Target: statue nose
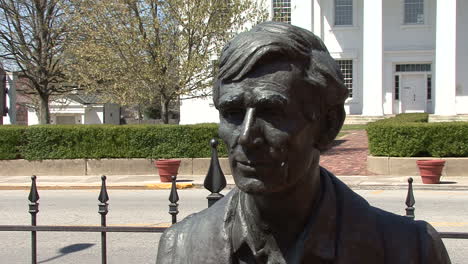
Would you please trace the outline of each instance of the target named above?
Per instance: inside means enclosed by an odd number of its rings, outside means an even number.
[[[263,139],[255,132],[259,129],[254,126],[256,126],[255,121],[255,108],[247,108],[246,113],[244,118],[242,130],[238,140],[239,144],[243,145],[247,145],[251,144],[258,145],[262,143],[263,143]]]

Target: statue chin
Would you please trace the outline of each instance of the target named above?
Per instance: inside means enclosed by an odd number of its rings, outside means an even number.
[[[233,175],[236,186],[242,191],[249,194],[256,195],[262,195],[267,194],[280,193],[289,189],[296,182],[286,181],[287,177],[287,173],[280,178],[285,180],[275,182],[271,181],[265,181],[261,178],[245,176],[239,173]],[[277,177],[278,175],[274,175]]]
[[[262,194],[269,193],[267,186],[260,180],[255,178],[235,177],[234,176],[235,183],[238,188],[242,191],[246,193],[255,195],[256,194]]]

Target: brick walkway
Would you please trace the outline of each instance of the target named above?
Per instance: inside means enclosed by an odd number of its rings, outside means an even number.
[[[335,140],[335,146],[333,147],[325,153],[321,155],[321,159],[320,163],[322,167],[324,167],[336,175],[372,175],[372,173],[368,172],[366,168],[367,166],[368,145],[367,138],[367,134],[365,130],[353,130],[351,131],[346,131],[346,135],[339,139]]]

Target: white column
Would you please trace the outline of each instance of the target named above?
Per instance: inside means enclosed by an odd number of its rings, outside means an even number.
[[[312,1],[296,0],[291,0],[291,24],[308,30],[312,32]]]
[[[363,25],[363,106],[362,115],[371,116],[379,116],[383,115],[383,87],[382,83],[383,67],[382,65],[383,61],[382,26],[382,0],[364,0]]]
[[[434,112],[437,115],[455,115],[456,113],[455,103],[456,91],[456,8],[456,0],[437,0],[436,43],[435,74],[435,90],[434,103],[435,101]]]
[[[313,33],[322,39],[323,39],[322,30],[322,13],[320,0],[312,0],[313,2],[313,6],[312,10],[313,14],[313,27],[312,29]]]
[[[8,111],[7,116],[3,117],[3,124],[16,124],[16,96],[17,74],[16,74],[12,72],[6,72],[6,88],[8,89],[7,100],[6,105],[7,103]]]

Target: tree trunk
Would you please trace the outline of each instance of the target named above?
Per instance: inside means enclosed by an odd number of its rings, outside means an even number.
[[[50,119],[49,100],[49,95],[40,95],[39,117],[39,124],[50,124]]]
[[[169,122],[169,104],[170,100],[168,100],[163,97],[161,97],[161,117],[164,124],[168,124]]]

